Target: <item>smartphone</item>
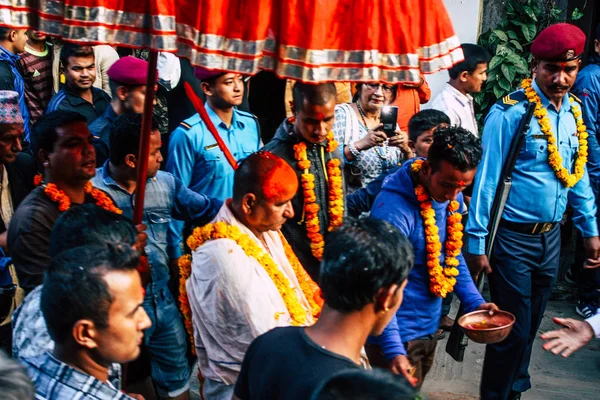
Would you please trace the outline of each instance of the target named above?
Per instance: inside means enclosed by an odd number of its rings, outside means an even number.
[[[383,125],[383,130],[388,137],[391,137],[395,135],[398,113],[398,106],[383,106],[381,110],[380,116],[380,120]]]

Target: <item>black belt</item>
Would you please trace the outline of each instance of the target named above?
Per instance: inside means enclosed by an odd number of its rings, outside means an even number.
[[[499,225],[512,231],[520,233],[535,235],[546,233],[552,230],[559,222],[539,223],[518,223],[509,221],[502,219]]]

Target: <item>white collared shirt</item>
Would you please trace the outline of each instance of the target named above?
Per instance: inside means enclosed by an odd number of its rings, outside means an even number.
[[[468,94],[465,95],[448,83],[447,82],[443,90],[443,91],[439,93],[431,103],[430,108],[438,110],[447,114],[451,121],[452,126],[453,125],[459,126],[473,133],[474,135],[479,136],[478,128],[474,112],[473,97]]]
[[[186,285],[194,329],[194,339],[199,368],[204,377],[225,385],[235,385],[247,347],[256,337],[276,327],[291,326],[291,318],[280,293],[262,265],[254,257],[248,257],[242,248],[230,239],[219,239],[206,242],[192,253],[192,271]],[[273,230],[262,234],[265,245],[244,225],[238,221],[225,202],[212,223],[222,221],[232,226],[236,226],[270,254],[273,260],[289,281],[302,305],[307,312],[307,325],[312,325],[313,321],[308,302],[304,296],[292,267],[288,260],[279,233]]]

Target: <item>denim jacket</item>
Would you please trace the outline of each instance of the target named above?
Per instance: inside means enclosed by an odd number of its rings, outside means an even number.
[[[168,266],[169,258],[176,258],[179,253],[179,244],[169,232],[169,224],[172,218],[184,221],[189,221],[199,225],[203,225],[211,221],[218,211],[222,202],[194,192],[184,186],[181,181],[176,178],[170,173],[159,171],[156,176],[147,180],[144,205],[143,222],[147,227],[148,241],[145,249],[151,269],[152,281],[145,290],[150,293],[158,294],[160,290],[166,286],[169,280],[169,270]],[[95,186],[107,192],[113,199],[117,207],[123,210],[123,215],[133,218],[134,199],[135,195],[122,188],[110,175],[107,161],[102,168],[99,168],[92,182]]]

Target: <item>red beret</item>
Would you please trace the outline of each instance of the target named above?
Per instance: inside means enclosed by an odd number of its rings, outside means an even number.
[[[146,85],[148,72],[148,62],[131,56],[127,56],[118,60],[108,69],[107,74],[111,80],[126,85],[137,86]]]
[[[576,26],[566,23],[557,23],[546,28],[535,38],[531,46],[531,52],[536,59],[540,60],[563,61],[569,61],[577,58],[583,53],[586,40],[586,36],[582,30]]]
[[[195,77],[200,80],[203,81],[209,80],[220,76],[225,74],[227,73],[221,70],[210,70],[200,67],[195,67],[194,69]]]

